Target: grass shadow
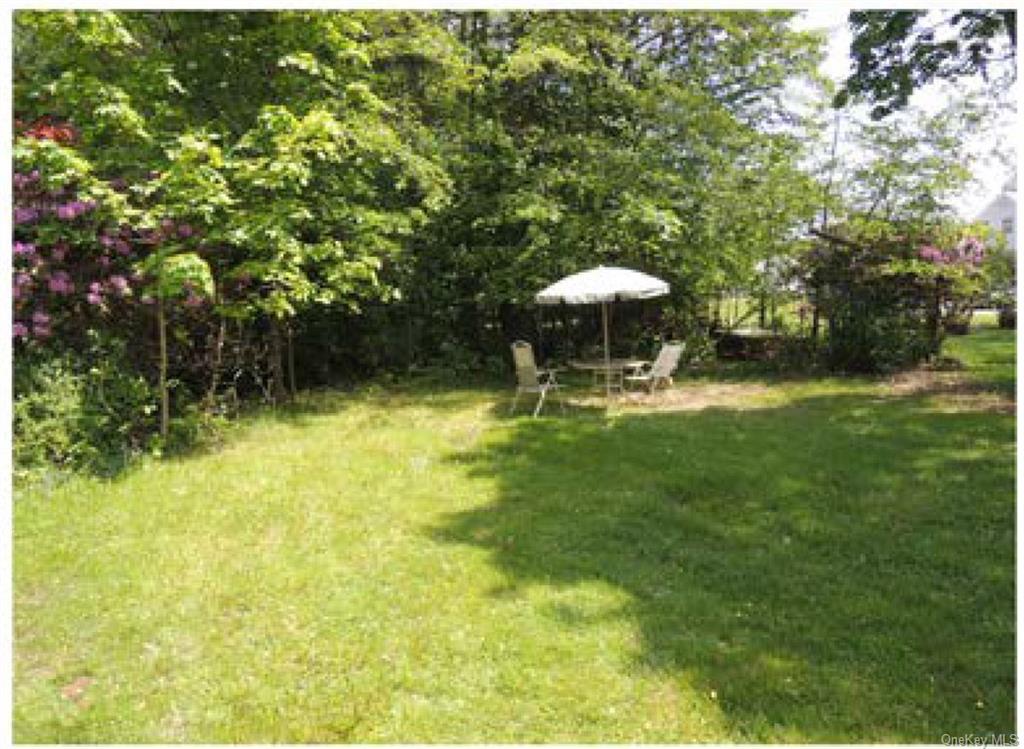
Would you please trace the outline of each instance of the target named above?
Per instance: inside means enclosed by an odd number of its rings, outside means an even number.
[[[609,419],[523,419],[477,451],[456,457],[468,472],[500,487],[495,503],[452,515],[431,533],[439,541],[484,548],[512,585],[570,586],[599,581],[625,592],[630,603],[618,614],[634,622],[640,637],[632,666],[698,684],[726,715],[739,741],[938,741],[942,735],[1008,733],[1014,730],[1014,426],[1012,417],[935,411],[924,397],[882,398],[869,395],[812,396],[781,407],[746,412],[723,409],[663,414],[618,414]],[[570,631],[601,624],[564,607],[550,613]]]

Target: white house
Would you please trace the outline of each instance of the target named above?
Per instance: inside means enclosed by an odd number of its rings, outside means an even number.
[[[978,215],[977,219],[986,223],[994,229],[1003,233],[1006,237],[1008,249],[1015,254],[1017,243],[1017,230],[1016,178],[1012,177],[1004,186],[1002,192],[987,205]]]

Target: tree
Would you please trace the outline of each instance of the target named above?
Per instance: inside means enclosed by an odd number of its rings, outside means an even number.
[[[384,259],[429,212],[444,201],[445,173],[419,151],[413,119],[373,93],[365,30],[356,15],[343,13],[24,13],[17,14],[19,60],[15,100],[19,114],[29,118],[57,111],[80,128],[79,154],[97,173],[133,177],[143,182],[133,193],[146,226],[156,229],[163,221],[184,222],[205,236],[205,255],[193,259],[208,264],[219,290],[215,312],[241,319],[270,318],[275,393],[282,394],[279,323],[309,304],[357,306],[361,299],[387,293],[377,276]],[[159,268],[172,248],[161,244]],[[160,312],[167,294],[158,294]]]
[[[935,80],[954,81],[962,77],[980,74],[1002,86],[1015,77],[1016,35],[1016,11],[1011,9],[993,10],[971,9],[932,14],[926,11],[851,11],[849,21],[853,36],[850,53],[856,68],[835,98],[835,106],[843,107],[851,100],[863,99],[874,105],[870,115],[878,121],[905,107],[914,91]]]
[[[955,214],[955,199],[971,179],[969,150],[975,134],[984,126],[986,113],[968,100],[951,101],[942,111],[930,115],[910,108],[881,122],[851,123],[851,139],[858,145],[856,160],[847,165],[841,190],[848,209],[865,214],[869,218],[925,224]]]
[[[425,307],[438,310],[438,343],[458,338],[484,350],[496,350],[498,340],[524,334],[523,325],[532,325],[531,292],[552,278],[602,262],[632,265],[660,274],[673,284],[673,302],[691,324],[700,307],[699,299],[729,281],[747,277],[768,246],[781,246],[807,215],[806,180],[798,168],[803,123],[794,121],[781,99],[782,86],[789,77],[810,73],[819,57],[820,39],[788,30],[788,13],[540,13],[476,14],[454,27],[469,56],[483,68],[469,106],[447,135],[456,146],[448,163],[455,185],[452,203],[415,243],[412,268]],[[771,205],[747,199],[753,190],[776,197]]]

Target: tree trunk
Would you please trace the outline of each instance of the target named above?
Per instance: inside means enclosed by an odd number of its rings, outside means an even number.
[[[159,343],[159,388],[161,404],[160,409],[160,434],[162,439],[166,440],[169,432],[169,397],[167,381],[168,362],[166,328],[166,319],[164,301],[162,295],[157,295],[157,316]]]
[[[287,349],[288,371],[288,377],[290,397],[294,398],[297,393],[295,370],[293,331],[292,325],[289,323],[287,326]]]
[[[270,321],[270,349],[269,353],[271,374],[271,397],[274,404],[283,403],[287,398],[283,367],[283,351],[281,327],[281,321],[273,316]]]
[[[212,407],[216,397],[216,392],[219,386],[221,370],[226,334],[226,321],[223,317],[219,320],[217,335],[215,340],[211,367],[212,371],[210,384],[207,392],[206,399],[208,407]]]
[[[932,355],[936,355],[939,351],[941,347],[941,326],[942,294],[941,290],[936,289],[933,296],[931,308],[927,317],[927,323],[928,333],[930,340],[930,347]]]
[[[823,209],[822,228],[827,229],[829,220],[828,207],[835,170],[836,164],[836,156],[838,147],[840,126],[840,110],[835,110],[833,138],[829,166],[829,173],[826,185],[823,194]]]

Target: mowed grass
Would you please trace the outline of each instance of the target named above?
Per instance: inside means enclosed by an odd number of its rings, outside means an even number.
[[[412,385],[308,396],[291,412],[252,418],[217,452],[145,465],[114,481],[75,480],[52,491],[25,494],[14,501],[14,736],[18,742],[745,742],[750,741],[939,742],[942,735],[1009,733],[1015,729],[1014,416],[1002,410],[970,410],[937,392],[895,396],[882,381],[828,379],[776,384],[746,404],[687,411],[553,409],[542,419],[508,418],[509,389],[442,389]],[[1006,391],[1014,363],[1013,332],[986,330],[949,344],[973,367],[977,387]]]
[[[968,336],[956,336],[948,337],[944,345],[943,353],[958,359],[966,366],[973,377],[994,390],[1010,397],[1014,395],[1016,380],[1015,331],[996,329],[993,313],[981,314],[976,313],[973,322],[973,332]]]

